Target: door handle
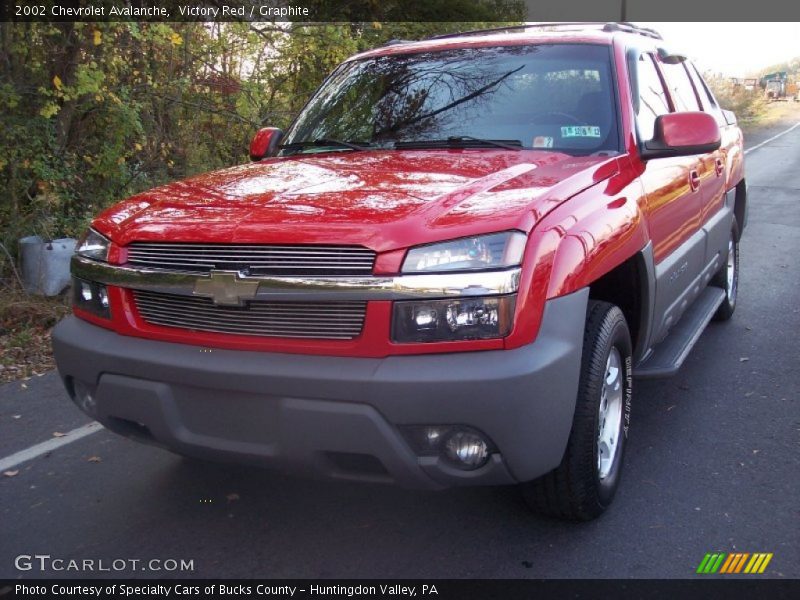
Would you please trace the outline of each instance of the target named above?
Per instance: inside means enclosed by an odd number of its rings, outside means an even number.
[[[724,170],[724,166],[723,162],[721,158],[716,158],[715,161],[715,170],[717,177],[721,176]]]
[[[700,186],[700,177],[696,169],[692,169],[689,174],[689,181],[691,189],[693,192],[698,190]]]

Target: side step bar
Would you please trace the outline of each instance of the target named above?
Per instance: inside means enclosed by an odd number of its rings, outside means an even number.
[[[647,357],[634,368],[634,377],[644,379],[666,377],[673,375],[678,371],[718,308],[725,299],[725,291],[720,288],[708,286],[698,297],[686,311],[664,340],[659,343]]]

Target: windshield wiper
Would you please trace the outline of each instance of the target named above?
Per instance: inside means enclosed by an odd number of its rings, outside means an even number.
[[[279,148],[291,150],[294,149],[301,149],[309,147],[318,147],[333,146],[343,148],[347,148],[356,151],[364,151],[369,149],[370,143],[358,143],[330,138],[319,138],[311,141],[292,142],[287,144],[280,145]]]
[[[518,151],[522,150],[522,144],[520,140],[499,140],[485,139],[468,136],[451,136],[445,139],[433,140],[401,141],[395,142],[395,148],[437,148],[448,147],[457,148],[480,147],[498,147],[511,150]]]

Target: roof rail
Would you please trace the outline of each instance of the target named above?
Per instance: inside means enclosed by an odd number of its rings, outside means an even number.
[[[603,31],[609,32],[616,31],[628,33],[633,33],[649,37],[660,40],[664,40],[663,39],[660,33],[654,29],[639,26],[629,22],[609,22],[604,25]]]
[[[491,28],[471,30],[456,33],[440,34],[426,39],[444,39],[464,36],[496,33],[508,31],[535,29],[549,29],[555,31],[579,31],[592,28],[607,32],[621,32],[637,34],[659,40],[664,39],[656,30],[638,26],[629,22],[545,22],[541,23],[529,23]]]

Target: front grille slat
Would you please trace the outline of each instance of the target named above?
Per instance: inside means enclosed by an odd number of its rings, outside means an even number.
[[[375,251],[359,246],[330,246],[244,245],[177,243],[134,242],[127,247],[128,264],[154,269],[207,273],[213,269],[247,271],[253,274],[291,276],[313,275],[336,276],[361,276],[371,274],[375,260]]]
[[[167,318],[183,316],[194,319],[211,319],[227,323],[237,324],[245,320],[241,318],[241,314],[217,314],[201,311],[184,312],[150,306],[145,308],[140,308],[140,313],[154,316]],[[358,317],[337,318],[325,317],[318,317],[313,320],[307,316],[303,314],[303,323],[296,323],[291,327],[311,329],[316,329],[322,326],[334,328],[344,327],[349,328],[360,326],[363,320]],[[255,316],[251,313],[247,313],[246,323],[250,323],[270,325],[281,322],[282,316],[273,316],[269,315]]]
[[[209,298],[185,296],[148,291],[134,290],[134,299],[140,315],[146,322],[156,325],[193,330],[253,336],[343,340],[352,339],[359,336],[363,328],[367,302],[308,302],[296,303],[253,300],[242,307],[217,305]]]

